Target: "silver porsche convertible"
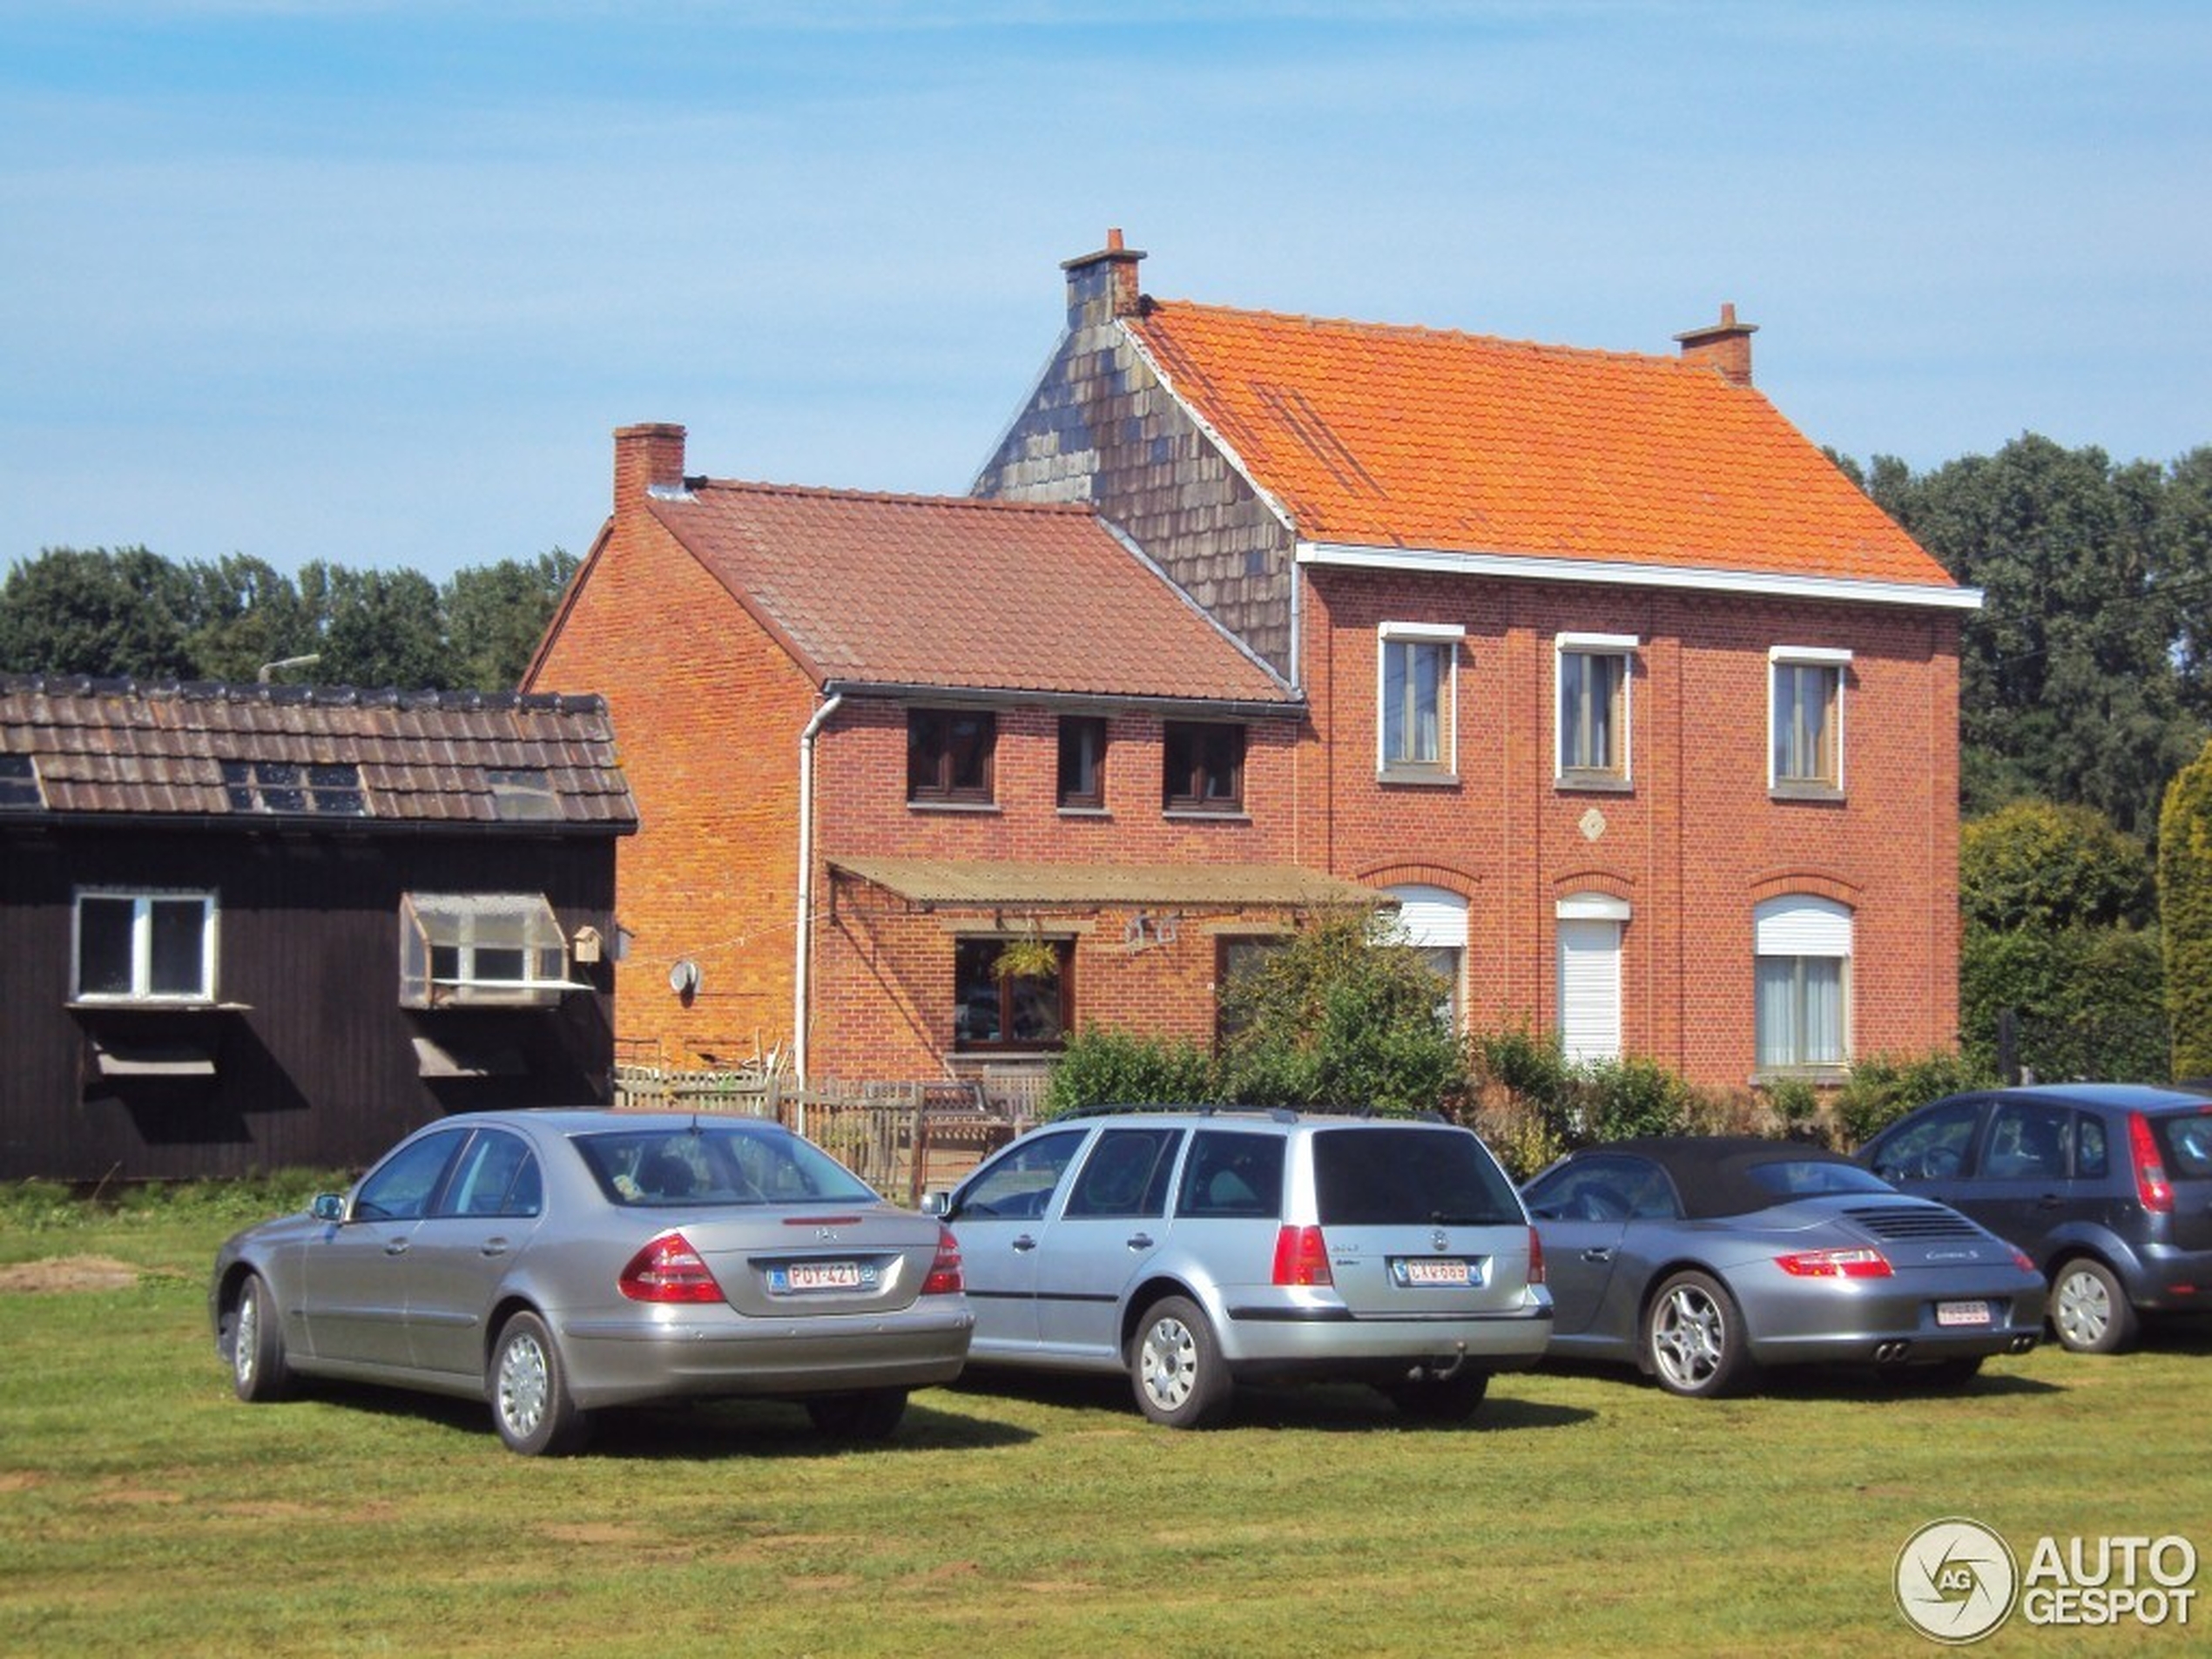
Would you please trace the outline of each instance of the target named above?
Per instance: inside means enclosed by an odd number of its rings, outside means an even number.
[[[576,1450],[597,1408],[676,1398],[750,1395],[801,1399],[823,1432],[873,1440],[894,1430],[912,1387],[949,1381],[963,1368],[972,1327],[956,1244],[941,1222],[888,1204],[826,1153],[771,1122],[589,1110],[538,1109],[449,1116],[405,1138],[347,1193],[318,1196],[309,1211],[240,1231],[219,1250],[209,1294],[217,1344],[242,1400],[275,1399],[304,1377],[347,1379],[488,1399],[496,1429],[510,1449],[530,1455]]]
[[[1965,1383],[1989,1355],[2029,1350],[2041,1332],[2043,1285],[2031,1262],[2017,1250],[1947,1205],[1904,1195],[1841,1155],[1805,1145],[1740,1136],[1629,1139],[1581,1150],[1549,1167],[1522,1190],[1541,1244],[1555,1311],[1551,1356],[1633,1360],[1670,1393],[1713,1397],[1748,1386],[1761,1366],[1811,1363],[1869,1364],[1899,1377],[1933,1385]]]

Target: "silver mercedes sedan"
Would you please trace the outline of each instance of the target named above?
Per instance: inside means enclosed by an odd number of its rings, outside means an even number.
[[[1762,1366],[1814,1363],[1871,1365],[1896,1377],[1939,1386],[1971,1380],[1987,1355],[2027,1352],[2042,1327],[2042,1280],[2022,1253],[1953,1209],[1901,1193],[1841,1155],[1802,1144],[1746,1137],[1685,1136],[1627,1140],[1582,1149],[1549,1167],[1522,1190],[1542,1246],[1556,1312],[1551,1355],[1633,1361],[1672,1393],[1714,1398],[1748,1386]]]
[[[761,1396],[799,1399],[825,1433],[882,1439],[898,1426],[910,1388],[950,1381],[963,1367],[973,1325],[954,1236],[937,1220],[889,1204],[819,1148],[772,1123],[749,1119],[552,1109],[453,1116],[405,1138],[347,1194],[320,1195],[308,1211],[244,1230],[219,1248],[209,1292],[216,1342],[242,1400],[280,1399],[301,1378],[346,1379],[486,1399],[505,1445],[525,1455],[578,1449],[597,1408],[679,1398]]]

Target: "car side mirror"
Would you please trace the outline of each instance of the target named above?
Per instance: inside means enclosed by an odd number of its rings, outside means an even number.
[[[343,1194],[327,1192],[315,1195],[311,1203],[310,1211],[314,1219],[326,1223],[339,1223],[346,1220],[346,1201]]]
[[[949,1215],[952,1206],[952,1194],[944,1190],[932,1190],[923,1196],[921,1205],[922,1212],[941,1220]]]

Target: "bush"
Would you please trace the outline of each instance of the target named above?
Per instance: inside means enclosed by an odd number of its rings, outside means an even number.
[[[2159,877],[2166,1008],[2172,1040],[2170,1076],[2189,1077],[2212,1074],[2212,746],[2177,775],[2168,788],[2160,820]]]
[[[1824,1143],[1826,1137],[1821,1122],[1821,1104],[1818,1092],[1803,1078],[1785,1078],[1771,1085],[1767,1091],[1767,1106],[1786,1138]]]
[[[2167,1029],[2167,972],[2156,929],[2081,927],[2000,933],[1970,927],[1960,958],[1961,1015],[1965,1054],[1976,1068],[1994,1076],[1998,1063],[1998,1021],[2001,1010],[2011,1008],[2016,1018],[2017,1062],[2045,1081],[2104,1077],[2161,1079],[2172,1075]]]
[[[1580,1068],[1575,1089],[1581,1129],[1588,1141],[1601,1142],[1639,1136],[1678,1134],[1687,1130],[1698,1095],[1685,1080],[1651,1060],[1630,1055],[1622,1059],[1592,1062]]]
[[[1959,872],[1961,909],[1968,925],[2002,931],[2141,925],[2151,920],[2155,901],[2152,868],[2145,848],[2093,808],[2026,799],[1963,826]]]
[[[1077,1109],[1121,1104],[1208,1103],[1222,1099],[1217,1069],[1212,1057],[1190,1040],[1146,1037],[1109,1028],[1089,1027],[1070,1038],[1052,1071],[1042,1106],[1047,1116],[1062,1116]]]

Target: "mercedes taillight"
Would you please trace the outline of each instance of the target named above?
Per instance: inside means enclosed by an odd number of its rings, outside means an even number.
[[[959,1293],[964,1289],[962,1261],[960,1248],[951,1230],[941,1224],[935,1255],[921,1290],[922,1295]]]
[[[626,1298],[650,1303],[710,1303],[725,1300],[723,1291],[704,1259],[679,1231],[671,1231],[651,1241],[631,1259],[617,1278],[618,1289]]]

